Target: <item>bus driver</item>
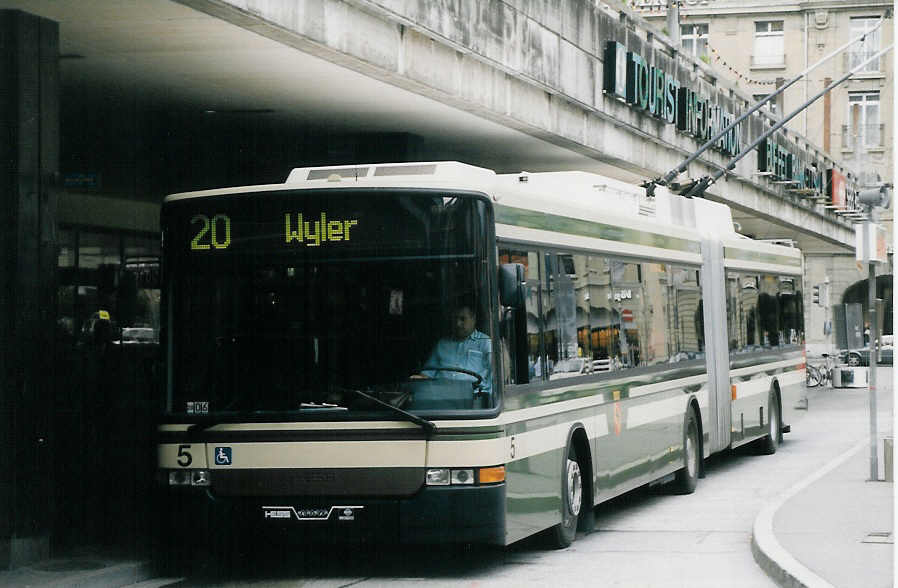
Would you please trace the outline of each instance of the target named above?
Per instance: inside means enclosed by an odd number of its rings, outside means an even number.
[[[488,406],[492,384],[492,350],[490,337],[475,329],[475,315],[470,305],[460,305],[451,314],[451,337],[441,338],[435,346],[420,373],[411,378],[442,378],[464,380],[474,382],[476,378],[462,372],[452,371],[452,368],[459,368],[476,373],[481,377],[480,390],[486,394]],[[447,368],[443,370],[429,370],[428,367]]]

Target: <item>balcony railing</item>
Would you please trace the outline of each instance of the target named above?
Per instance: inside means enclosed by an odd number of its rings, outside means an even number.
[[[884,147],[884,124],[873,124],[859,125],[856,127],[849,125],[842,125],[842,150],[854,150],[856,145],[866,149]]]

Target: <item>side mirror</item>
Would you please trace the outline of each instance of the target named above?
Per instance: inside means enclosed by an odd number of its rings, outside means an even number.
[[[498,284],[499,288],[500,302],[503,306],[515,308],[523,308],[525,299],[524,294],[524,283],[525,279],[524,268],[522,264],[503,264],[499,267],[498,276]]]

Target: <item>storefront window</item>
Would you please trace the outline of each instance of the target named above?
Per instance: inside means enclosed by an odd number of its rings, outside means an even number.
[[[97,343],[98,333],[113,344],[132,343],[153,343],[158,341],[160,295],[159,282],[159,262],[160,248],[158,236],[109,231],[103,232],[77,227],[66,227],[59,230],[57,308],[57,329],[60,342],[67,346],[87,347]]]

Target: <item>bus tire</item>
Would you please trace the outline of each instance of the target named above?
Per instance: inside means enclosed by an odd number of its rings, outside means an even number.
[[[690,494],[694,492],[698,481],[701,460],[698,423],[693,408],[689,407],[685,416],[683,435],[683,467],[675,473],[674,491],[679,494]]]
[[[553,548],[562,549],[570,546],[576,536],[579,516],[583,506],[583,482],[577,453],[572,443],[568,446],[561,484],[562,520],[551,529],[550,537]]]
[[[776,453],[779,443],[782,428],[778,397],[777,392],[771,392],[769,396],[768,405],[768,417],[767,434],[761,441],[760,448],[762,454],[769,455]]]

